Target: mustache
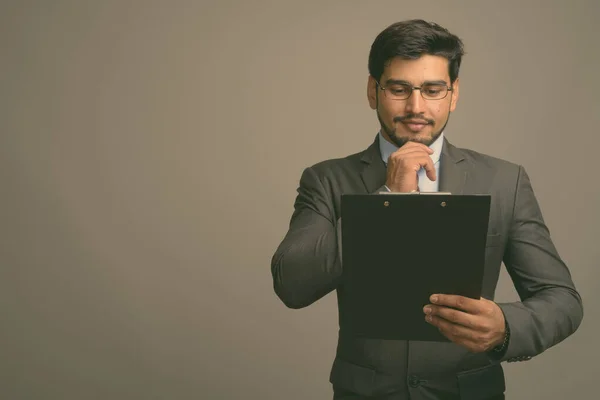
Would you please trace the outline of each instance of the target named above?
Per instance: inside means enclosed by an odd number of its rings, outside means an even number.
[[[393,122],[403,122],[406,120],[412,120],[425,123],[429,125],[434,125],[435,120],[426,118],[425,117],[419,114],[410,114],[410,113],[403,116],[398,116],[393,119]]]

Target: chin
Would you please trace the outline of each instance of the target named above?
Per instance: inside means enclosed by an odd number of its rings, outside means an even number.
[[[400,147],[409,141],[423,144],[429,146],[434,142],[437,137],[433,137],[433,133],[424,133],[418,132],[420,133],[416,133],[402,134],[401,135],[395,134],[393,135],[392,140]]]
[[[407,137],[407,140],[415,142],[424,143],[429,142],[433,142],[433,139],[431,135],[427,135],[417,134],[416,135],[412,135]]]

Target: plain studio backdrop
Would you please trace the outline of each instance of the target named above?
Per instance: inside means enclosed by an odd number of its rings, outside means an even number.
[[[598,1],[118,1],[3,1],[0,7],[0,258],[0,399],[330,399],[328,377],[337,339],[337,307],[333,294],[302,310],[288,310],[273,293],[270,258],[286,231],[302,169],[319,161],[360,151],[372,143],[379,126],[366,98],[367,58],[372,40],[388,24],[412,17],[439,22],[464,40],[467,53],[460,72],[461,97],[445,133],[452,143],[522,164],[527,169],[557,248],[566,261],[584,300],[585,317],[579,330],[562,344],[527,362],[505,364],[509,399],[593,398],[598,378],[599,337],[598,274],[600,223],[597,151],[600,120]],[[502,273],[496,300],[518,299],[506,272]]]

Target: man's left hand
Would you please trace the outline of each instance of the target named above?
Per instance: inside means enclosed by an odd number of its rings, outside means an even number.
[[[426,321],[438,328],[443,335],[453,342],[466,348],[472,352],[477,353],[485,352],[490,350],[503,342],[505,333],[505,321],[503,313],[499,306],[494,302],[483,298],[479,300],[456,295],[434,294],[429,299],[434,304],[429,304],[424,307]]]

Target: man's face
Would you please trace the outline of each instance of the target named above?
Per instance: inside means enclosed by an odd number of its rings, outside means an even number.
[[[416,60],[409,60],[396,57],[386,67],[380,79],[380,85],[386,89],[385,91],[380,88],[373,77],[369,75],[368,86],[368,98],[371,109],[376,110],[382,129],[383,136],[389,141],[400,147],[408,141],[419,142],[429,146],[439,137],[448,121],[450,113],[455,110],[458,97],[459,82],[457,78],[452,86],[454,91],[449,91],[445,98],[436,100],[424,99],[419,90],[414,90],[408,99],[403,100],[393,99],[390,90],[399,88],[398,84],[406,83],[412,86],[421,86],[427,83],[442,83],[450,87],[450,79],[448,71],[448,60],[440,56],[424,55]]]

